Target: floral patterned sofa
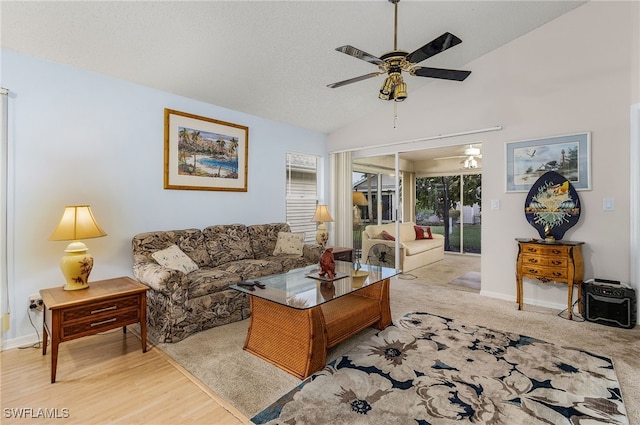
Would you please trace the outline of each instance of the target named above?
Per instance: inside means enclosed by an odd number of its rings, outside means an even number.
[[[321,245],[304,244],[304,233],[291,233],[287,223],[271,223],[273,224],[247,225],[239,224],[210,226],[203,230],[193,229],[149,232],[135,235],[132,240],[134,277],[151,288],[147,293],[147,305],[148,337],[154,342],[177,342],[199,331],[241,320],[249,317],[249,300],[243,293],[229,288],[232,284],[317,263],[323,250]]]

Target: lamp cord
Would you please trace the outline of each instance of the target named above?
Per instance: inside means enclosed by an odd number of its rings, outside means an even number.
[[[34,343],[29,345],[18,347],[20,349],[36,348],[41,348],[42,344],[39,332],[32,319],[32,311],[30,308],[27,312],[28,314],[28,318],[31,325],[34,329],[36,332],[37,338],[37,342]]]

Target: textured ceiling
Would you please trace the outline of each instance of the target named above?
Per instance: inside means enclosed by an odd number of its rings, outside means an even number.
[[[383,76],[331,90],[327,84],[376,71],[376,66],[335,51],[336,47],[349,44],[377,56],[393,49],[393,5],[387,1],[192,1],[122,1],[46,2],[0,1],[1,45],[19,52],[103,74],[235,110],[328,134],[382,105],[377,95]],[[449,30],[464,42],[421,63],[426,66],[474,70],[465,65],[482,55],[583,4],[576,1],[403,1],[399,3],[398,48],[411,52]],[[433,79],[408,76],[406,80],[409,96]]]

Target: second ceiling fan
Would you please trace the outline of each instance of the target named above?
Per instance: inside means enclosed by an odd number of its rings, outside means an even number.
[[[447,160],[452,159],[465,158],[461,163],[463,169],[473,169],[478,168],[478,163],[476,158],[482,158],[482,154],[479,148],[475,147],[471,144],[469,147],[464,150],[462,155],[456,155],[452,156],[440,157],[432,158],[435,160]]]
[[[405,100],[407,96],[407,88],[401,72],[416,76],[461,81],[465,80],[472,72],[468,71],[426,67],[417,66],[417,64],[462,42],[459,38],[449,32],[445,33],[411,53],[397,49],[397,40],[398,0],[387,0],[394,5],[395,10],[394,21],[394,50],[384,54],[379,58],[349,45],[338,47],[336,50],[378,66],[379,71],[331,84],[326,87],[335,88],[375,77],[384,74],[388,74],[379,92],[379,98],[385,100],[393,100],[397,102]]]

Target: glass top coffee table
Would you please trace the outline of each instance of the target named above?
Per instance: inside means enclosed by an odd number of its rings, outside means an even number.
[[[327,350],[370,326],[383,329],[391,323],[389,300],[389,279],[399,273],[394,269],[376,266],[364,266],[356,273],[351,263],[336,261],[337,280],[327,281],[318,276],[318,266],[314,265],[285,273],[254,279],[230,287],[250,295],[251,317],[243,349],[302,379],[323,368],[326,364]]]

